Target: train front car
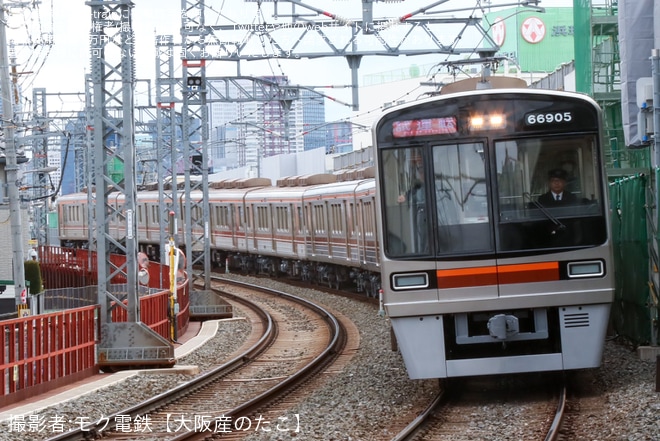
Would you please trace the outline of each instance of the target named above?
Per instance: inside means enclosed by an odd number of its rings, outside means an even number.
[[[521,89],[465,91],[391,109],[374,124],[374,140],[377,152],[377,201],[380,218],[383,300],[410,378],[437,378],[590,368],[600,366],[614,288],[606,186],[601,151],[601,112],[595,101],[579,94]]]

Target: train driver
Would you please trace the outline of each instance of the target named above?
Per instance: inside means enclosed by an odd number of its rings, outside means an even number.
[[[566,189],[568,173],[563,169],[559,168],[550,170],[548,178],[549,191],[538,197],[538,202],[545,207],[550,208],[578,204],[578,199],[576,196]]]

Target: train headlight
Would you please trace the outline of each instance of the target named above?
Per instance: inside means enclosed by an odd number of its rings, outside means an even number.
[[[474,131],[497,130],[502,129],[506,127],[506,119],[503,114],[495,113],[496,114],[482,115],[474,115],[469,118],[469,127],[470,131]]]
[[[482,130],[484,126],[484,118],[480,116],[478,116],[470,118],[470,129],[473,130]]]
[[[497,115],[491,115],[489,120],[491,129],[492,128],[503,128],[505,125],[505,120],[503,116],[499,114],[495,114]]]
[[[405,274],[394,274],[392,277],[392,285],[395,290],[408,289],[421,289],[429,287],[429,283],[428,274],[424,273],[407,273]]]
[[[582,262],[569,262],[567,265],[569,278],[595,277],[599,277],[604,275],[603,261],[584,261]]]

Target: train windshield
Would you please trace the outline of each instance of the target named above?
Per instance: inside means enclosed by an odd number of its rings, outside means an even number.
[[[606,239],[606,230],[603,195],[601,187],[601,172],[598,168],[599,160],[596,153],[596,139],[591,134],[577,137],[547,138],[501,141],[495,143],[496,180],[498,192],[497,204],[498,210],[497,248],[501,251],[515,251],[525,249],[538,249],[562,247],[582,247],[602,244]]]
[[[572,137],[543,137],[489,141],[417,146],[382,151],[382,165],[389,172],[383,179],[386,239],[386,252],[393,257],[429,255],[445,256],[510,253],[532,250],[580,247],[602,244],[606,239],[606,228],[600,172],[597,168],[596,139],[592,134]]]

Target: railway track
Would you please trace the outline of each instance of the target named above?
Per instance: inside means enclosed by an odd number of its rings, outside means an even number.
[[[130,439],[191,440],[208,438],[212,435],[227,437],[245,436],[249,430],[254,431],[257,423],[264,429],[268,424],[273,429],[286,425],[287,430],[299,430],[299,416],[287,415],[281,403],[305,389],[304,384],[311,381],[341,354],[347,342],[345,331],[337,319],[326,310],[305,300],[285,293],[254,286],[247,286],[222,293],[229,301],[242,304],[254,322],[252,336],[242,352],[226,363],[169,391],[130,408],[122,410],[100,421],[49,439],[53,440],[75,440],[102,437],[106,439]],[[222,281],[222,287],[227,288],[230,282]]]
[[[214,288],[222,290],[234,306],[247,300],[261,303],[268,314],[260,314],[244,305],[239,308],[253,325],[253,333],[243,348],[254,346],[270,326],[266,317],[270,314],[273,332],[285,342],[288,352],[271,353],[258,357],[242,353],[231,360],[239,360],[241,376],[225,378],[217,381],[230,386],[222,392],[207,391],[202,388],[181,394],[189,397],[177,404],[157,403],[157,396],[150,405],[152,410],[142,410],[137,406],[108,417],[111,422],[116,416],[131,417],[148,415],[153,424],[169,424],[170,433],[151,431],[145,434],[145,439],[181,440],[217,438],[224,439],[240,439],[259,431],[270,430],[281,436],[304,437],[310,423],[304,410],[298,414],[299,404],[321,387],[331,376],[342,371],[341,361],[335,361],[331,367],[321,367],[292,387],[283,386],[286,392],[269,391],[289,377],[277,370],[282,369],[278,362],[293,363],[298,358],[313,358],[311,354],[294,354],[294,342],[331,339],[329,326],[319,324],[325,319],[308,317],[292,303],[277,307],[286,295],[279,293],[265,299],[250,291],[263,288],[251,286],[249,291],[242,287],[235,287],[233,280],[222,278],[214,281]],[[423,440],[513,439],[568,440],[580,427],[603,399],[583,372],[569,383],[569,393],[561,392],[553,374],[518,375],[470,378],[442,383],[440,392],[421,414],[392,414],[386,426],[382,426],[384,436],[373,436],[370,440],[396,441]],[[359,334],[356,328],[346,331],[347,347],[338,357],[347,363],[359,346]],[[113,432],[108,425],[101,433],[104,439],[141,439],[139,434],[121,432],[121,424]],[[327,327],[328,331],[309,340],[304,335],[310,328]],[[88,431],[80,436],[63,435],[52,439],[90,439],[94,432]],[[260,367],[262,374],[246,370],[245,361]],[[294,319],[285,330],[275,324],[288,322],[283,317]],[[240,431],[227,425],[229,421],[235,422],[240,418]],[[411,401],[411,408],[421,409],[425,404]],[[194,424],[206,427],[206,431],[193,430]],[[269,351],[278,343],[265,343]],[[168,393],[166,401],[178,401]],[[268,439],[268,433],[261,433],[259,439]],[[336,321],[346,323],[339,313]],[[201,418],[213,414],[218,418]],[[216,406],[218,410],[211,409],[209,402]],[[354,326],[349,320],[344,326]],[[499,422],[493,424],[493,414]],[[175,405],[189,410],[178,410]]]
[[[561,381],[554,381],[547,385],[541,378],[532,383],[521,377],[504,380],[494,377],[454,381],[448,386],[449,382],[444,382],[444,386],[439,393],[419,416],[395,436],[391,441],[414,441],[492,439],[518,439],[506,437],[508,432],[516,430],[512,426],[524,427],[524,439],[554,441],[559,440],[566,409],[566,384]],[[480,419],[479,415],[486,411],[490,413],[501,413],[502,430],[494,433],[492,427],[482,428],[479,423]]]

